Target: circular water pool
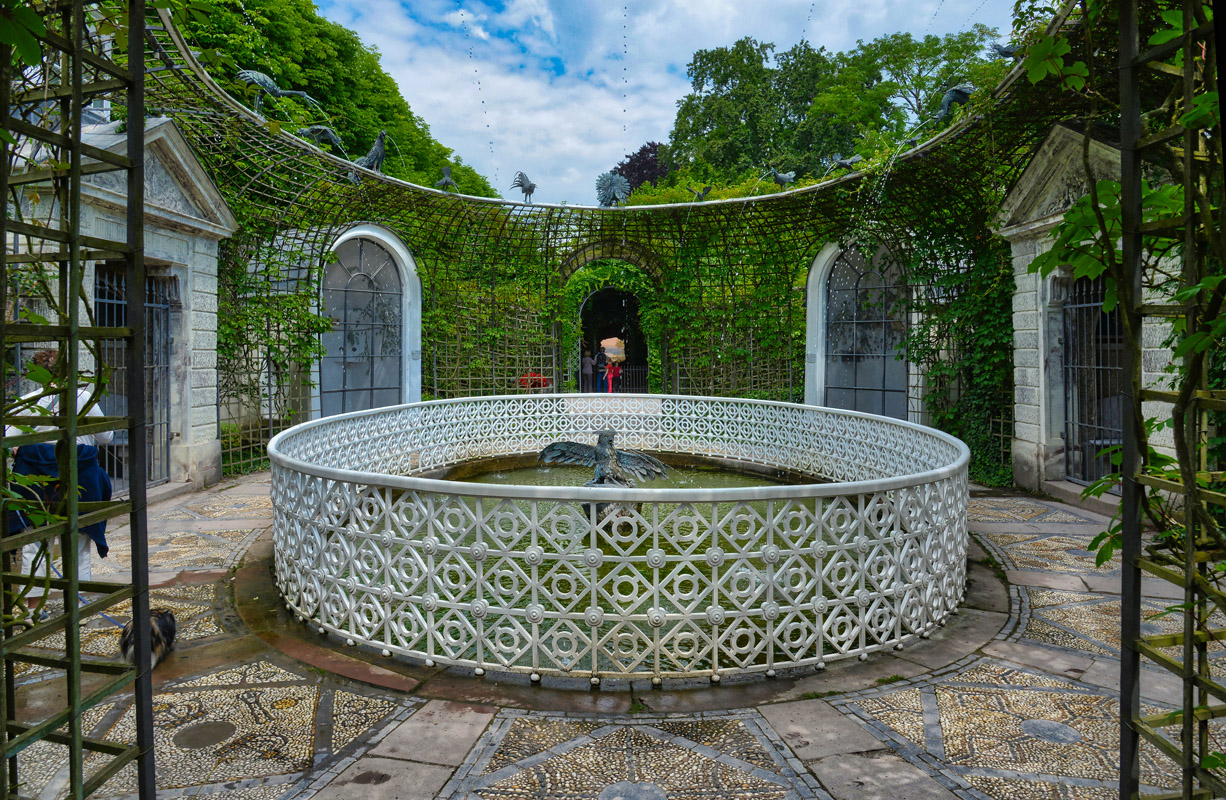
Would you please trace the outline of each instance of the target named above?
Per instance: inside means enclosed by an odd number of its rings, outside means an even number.
[[[867,653],[926,635],[955,608],[965,590],[967,447],[948,434],[893,419],[823,408],[737,399],[635,395],[533,395],[426,402],[331,417],[298,425],[272,440],[276,580],[289,607],[309,622],[348,641],[438,664],[546,675],[656,679],[789,669]],[[618,430],[617,446],[773,478],[765,485],[659,488],[647,482],[634,489],[448,480],[484,464],[497,470],[530,465],[537,451],[558,439],[594,443],[595,430]]]

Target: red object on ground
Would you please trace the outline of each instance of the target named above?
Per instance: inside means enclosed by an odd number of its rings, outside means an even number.
[[[521,388],[526,389],[537,389],[548,388],[551,384],[551,379],[535,372],[531,372],[518,377],[518,382]]]

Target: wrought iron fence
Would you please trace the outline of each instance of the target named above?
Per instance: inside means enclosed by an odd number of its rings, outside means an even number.
[[[548,395],[434,401],[320,419],[283,432],[268,446],[273,467],[276,579],[289,607],[313,625],[356,643],[440,663],[529,673],[652,678],[775,670],[860,655],[927,636],[956,606],[964,590],[968,449],[954,437],[909,423],[852,412],[771,402],[650,395]],[[619,446],[775,467],[836,482],[734,489],[621,489],[473,484],[421,477],[423,472],[474,460],[531,453],[558,439],[590,439],[592,430],[617,429]]]

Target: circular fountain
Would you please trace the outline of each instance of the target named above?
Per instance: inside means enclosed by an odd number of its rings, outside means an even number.
[[[320,630],[381,650],[440,664],[529,674],[600,678],[669,678],[780,671],[899,646],[938,627],[963,596],[965,577],[968,448],[957,439],[936,430],[884,417],[811,406],[726,398],[637,395],[533,395],[424,402],[329,417],[295,426],[271,441],[276,581],[290,609]],[[438,478],[471,462],[508,463],[535,458],[535,453],[558,439],[592,443],[601,429],[616,429],[618,447],[755,471],[807,476],[809,483],[710,489],[500,485]]]

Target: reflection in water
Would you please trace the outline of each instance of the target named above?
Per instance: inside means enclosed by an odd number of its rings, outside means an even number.
[[[638,488],[653,489],[735,488],[785,485],[784,482],[724,469],[699,467],[683,467],[669,466],[667,477],[660,478],[641,484]],[[591,478],[591,468],[565,465],[527,467],[497,471],[466,478],[463,482],[509,485],[559,486],[581,486]]]

